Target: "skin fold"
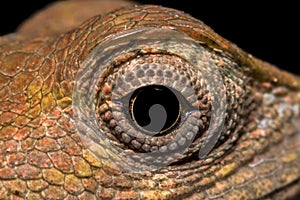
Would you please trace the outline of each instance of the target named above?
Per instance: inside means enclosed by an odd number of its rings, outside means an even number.
[[[0,37],[0,199],[290,199],[299,197],[300,185],[300,110],[300,77],[281,70],[248,54],[216,33],[201,21],[181,11],[153,5],[142,6],[130,1],[109,1],[78,0],[57,2],[38,13],[23,23],[15,33]],[[238,74],[236,79],[232,79],[223,73],[226,80],[240,80],[240,89],[246,94],[240,104],[246,105],[240,118],[236,120],[238,131],[233,130],[207,156],[199,158],[194,156],[177,162],[158,170],[136,173],[120,171],[110,164],[110,160],[97,158],[80,136],[74,120],[76,116],[72,105],[75,80],[91,52],[106,40],[127,30],[137,29],[146,27],[173,30],[184,34],[203,46],[220,62],[225,61],[236,64],[232,71]],[[236,95],[238,88],[229,94]],[[234,115],[232,111],[227,120]],[[105,156],[107,152],[99,152]]]

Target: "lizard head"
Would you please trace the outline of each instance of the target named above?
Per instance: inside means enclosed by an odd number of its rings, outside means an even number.
[[[43,32],[35,38],[23,28],[24,37],[16,35],[9,39],[2,39],[0,56],[0,85],[3,105],[8,105],[1,110],[0,192],[7,196],[64,198],[77,196],[81,198],[166,199],[191,198],[197,199],[214,198],[236,198],[252,199],[275,195],[294,195],[299,186],[300,171],[299,166],[299,128],[300,78],[283,71],[250,55],[220,36],[199,20],[178,10],[152,5],[127,7],[102,15],[97,15],[65,32],[55,32],[52,37]],[[290,193],[285,190],[289,185],[293,188]],[[12,148],[20,143],[20,148]]]

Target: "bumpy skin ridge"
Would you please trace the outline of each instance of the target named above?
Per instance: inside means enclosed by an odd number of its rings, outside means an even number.
[[[300,164],[300,142],[299,129],[299,113],[280,108],[287,106],[300,106],[300,79],[252,57],[217,35],[203,23],[182,12],[157,6],[134,6],[101,16],[93,17],[77,28],[71,31],[56,37],[41,37],[28,40],[19,35],[9,35],[0,39],[0,187],[0,199],[7,199],[164,199],[251,199],[274,198],[285,199],[299,191]],[[156,27],[175,30],[185,33],[210,49],[237,62],[245,75],[254,78],[251,87],[257,108],[255,112],[248,117],[249,122],[244,128],[245,132],[238,141],[233,149],[214,162],[204,160],[186,165],[170,166],[158,172],[136,174],[122,173],[110,167],[105,160],[100,160],[90,153],[81,141],[72,121],[73,116],[72,105],[72,90],[77,73],[83,61],[92,50],[105,39],[125,30],[140,27]],[[261,124],[267,119],[272,120],[272,124]],[[275,98],[270,100],[270,96]]]

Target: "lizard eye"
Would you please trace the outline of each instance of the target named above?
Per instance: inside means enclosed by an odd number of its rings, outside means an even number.
[[[84,143],[101,159],[107,159],[111,164],[121,170],[141,171],[146,170],[155,170],[171,164],[182,161],[187,158],[215,156],[220,156],[237,138],[240,123],[243,114],[248,114],[244,110],[247,93],[238,71],[229,71],[237,65],[232,61],[220,55],[216,51],[204,46],[182,33],[171,30],[156,28],[144,28],[131,30],[112,36],[100,44],[89,54],[78,73],[73,94],[73,104],[76,115],[75,122]],[[224,148],[220,153],[214,153],[213,148]],[[228,146],[218,147],[226,142]]]
[[[190,112],[197,109],[192,107],[189,102],[185,101],[181,94],[173,89],[162,85],[151,85],[140,87],[136,89],[128,94],[123,98],[116,99],[116,103],[115,108],[119,108],[119,113],[115,113],[115,119],[123,120],[121,118],[128,119],[128,123],[130,123],[141,133],[146,135],[150,135],[155,137],[159,136],[163,134],[167,134],[178,128],[180,124],[184,121],[185,116]],[[146,151],[148,150],[142,149],[140,151]],[[137,147],[141,147],[141,145],[137,145]]]

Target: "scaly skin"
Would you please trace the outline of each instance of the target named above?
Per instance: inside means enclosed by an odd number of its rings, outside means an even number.
[[[186,199],[285,199],[295,196],[300,191],[300,155],[299,114],[297,110],[300,103],[300,78],[278,69],[249,55],[215,33],[200,21],[188,15],[176,10],[155,6],[127,7],[103,16],[98,15],[91,18],[76,28],[78,22],[70,25],[68,33],[64,28],[52,29],[35,28],[33,33],[32,25],[26,23],[16,34],[0,37],[0,199]],[[85,59],[95,47],[112,34],[120,33],[125,30],[140,27],[159,27],[165,29],[172,29],[186,34],[213,50],[231,58],[237,63],[244,76],[252,80],[247,83],[253,97],[253,111],[247,116],[245,125],[242,129],[243,133],[231,149],[222,156],[189,160],[168,166],[158,171],[141,173],[123,173],[109,165],[107,161],[96,158],[82,142],[73,121],[72,98],[72,91],[77,73]],[[269,119],[273,120],[271,124],[265,124]],[[218,153],[220,147],[212,152]]]

